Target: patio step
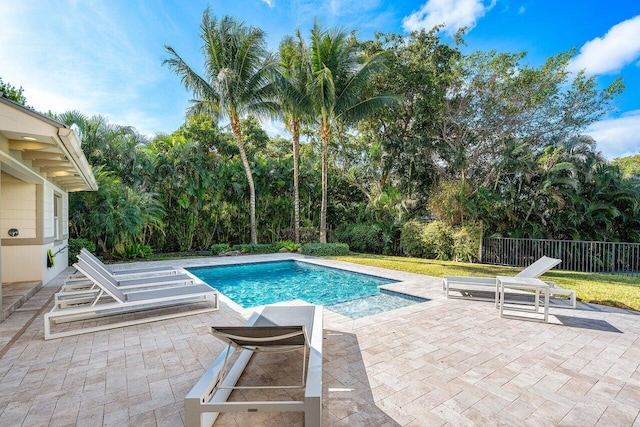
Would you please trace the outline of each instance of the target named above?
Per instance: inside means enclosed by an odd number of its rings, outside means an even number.
[[[25,303],[37,292],[43,287],[42,281],[33,281],[29,282],[22,282],[2,283],[2,315],[0,318],[0,322],[6,319]]]

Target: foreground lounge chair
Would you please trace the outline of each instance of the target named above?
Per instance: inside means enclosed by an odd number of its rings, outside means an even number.
[[[220,412],[304,411],[305,426],[321,426],[322,390],[322,346],[323,306],[308,306],[267,306],[261,311],[253,314],[244,327],[212,327],[210,333],[227,343],[227,348],[213,363],[185,398],[185,427],[211,426]],[[297,385],[282,386],[274,384],[251,386],[236,386],[237,382],[254,352],[268,352],[291,351],[304,348],[301,383]],[[233,389],[245,389],[248,388],[270,389],[289,388],[305,388],[304,400],[296,401],[250,401],[228,402],[227,400]],[[240,352],[234,364],[229,367],[230,358],[238,349]]]
[[[496,301],[496,279],[487,277],[455,276],[443,276],[443,290],[445,291],[447,298],[458,298],[488,301]],[[561,262],[562,260],[543,256],[516,275],[515,277],[534,278],[538,278]],[[546,282],[550,287],[550,296],[555,297],[560,296],[569,298],[569,304],[563,304],[552,300],[551,305],[555,306],[576,308],[576,299],[575,290],[566,289],[559,287],[553,282]],[[457,291],[461,295],[451,294],[451,291]],[[524,305],[531,302],[523,301]]]
[[[98,273],[116,286],[122,289],[128,289],[159,286],[164,285],[182,284],[187,283],[194,284],[194,278],[186,273],[178,274],[135,276],[129,276],[115,275],[109,270],[100,261],[81,253],[76,264],[89,266]],[[79,278],[66,279],[61,291],[69,292],[90,289],[95,289],[95,283],[80,270],[76,268],[82,276]]]
[[[206,284],[200,283],[146,289],[126,290],[120,289],[85,262],[80,261],[73,265],[96,285],[97,292],[85,292],[69,298],[61,298],[57,295],[53,309],[44,315],[45,340],[100,331],[115,328],[213,311],[218,309],[218,292]],[[76,329],[53,332],[52,327],[57,324],[98,318],[126,313],[138,313],[148,310],[153,310],[165,307],[210,301],[214,299],[214,304],[204,308],[179,310],[174,312],[148,313],[144,316],[136,318],[130,315],[124,316],[122,321],[81,327]]]

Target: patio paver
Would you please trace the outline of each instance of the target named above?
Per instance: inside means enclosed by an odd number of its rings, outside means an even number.
[[[577,310],[551,308],[549,324],[501,318],[492,303],[445,298],[438,278],[361,266],[316,258],[313,262],[334,266],[348,266],[356,270],[403,280],[385,287],[430,299],[423,303],[359,319],[351,319],[325,309],[324,392],[323,426],[534,425],[627,426],[640,425],[640,316],[638,312],[580,303]],[[0,351],[5,351],[0,361],[0,425],[19,426],[105,425],[174,426],[184,423],[183,398],[225,346],[208,334],[208,325],[243,324],[249,312],[223,298],[220,311],[48,341],[43,340],[42,314],[37,314],[62,283],[63,274],[42,289],[0,325]],[[223,414],[215,425],[301,425],[301,414],[258,413],[254,414]],[[290,258],[290,253],[263,256],[198,259],[164,262],[171,265],[190,266]],[[267,361],[255,359],[250,363],[242,380],[269,376]],[[32,322],[14,342],[12,337],[36,315]],[[233,399],[253,398],[235,391]],[[287,366],[287,357],[278,359],[282,366]]]

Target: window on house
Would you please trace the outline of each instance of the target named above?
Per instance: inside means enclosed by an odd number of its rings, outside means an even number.
[[[62,198],[58,195],[54,195],[53,206],[53,221],[54,239],[59,241],[62,237]]]

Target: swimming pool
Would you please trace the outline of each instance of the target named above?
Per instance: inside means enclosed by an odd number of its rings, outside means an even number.
[[[395,280],[297,261],[284,261],[268,262],[223,266],[189,268],[190,272],[244,308],[249,308],[262,305],[298,299],[314,304],[321,304],[330,309],[335,305],[337,312],[355,318],[364,316],[423,301],[401,294],[381,294],[379,286],[396,282]]]

